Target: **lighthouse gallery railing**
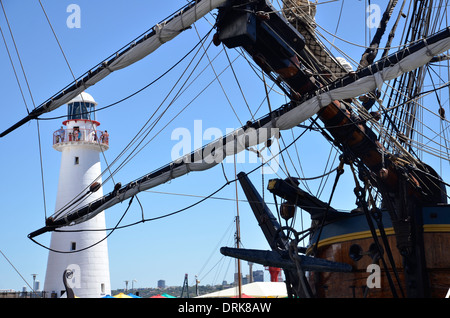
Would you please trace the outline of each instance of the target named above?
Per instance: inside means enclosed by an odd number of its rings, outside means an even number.
[[[68,142],[87,142],[98,143],[102,144],[109,145],[109,136],[102,131],[98,130],[90,129],[81,129],[61,129],[53,133],[53,145]]]

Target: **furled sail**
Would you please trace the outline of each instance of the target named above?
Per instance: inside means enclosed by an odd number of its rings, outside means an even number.
[[[450,49],[450,27],[435,34],[354,73],[349,74],[334,82],[311,93],[304,95],[302,101],[288,103],[263,117],[236,130],[230,134],[207,145],[161,168],[110,193],[82,208],[62,213],[57,217],[49,219],[46,226],[30,234],[29,237],[33,237],[60,227],[83,222],[114,205],[132,197],[140,192],[157,186],[184,175],[191,171],[201,171],[209,169],[220,163],[227,156],[233,155],[251,147],[265,142],[272,137],[277,137],[278,131],[292,128],[308,119],[335,100],[339,100],[353,98],[380,88],[383,83],[426,64],[434,57]]]
[[[71,84],[37,107],[21,120],[0,134],[1,138],[31,120],[37,118],[43,114],[54,110],[65,104],[80,94],[89,87],[94,85],[113,72],[129,66],[145,57],[153,52],[163,44],[171,40],[208,13],[226,2],[226,0],[198,0],[192,1],[169,19],[154,26],[149,32],[132,42],[122,50],[113,55],[108,59],[98,64],[96,68],[90,70]]]

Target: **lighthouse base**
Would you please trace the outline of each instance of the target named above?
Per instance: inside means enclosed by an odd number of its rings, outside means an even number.
[[[46,275],[44,289],[46,297],[61,298],[67,298],[66,288],[72,289],[75,296],[82,298],[99,298],[111,293],[107,241],[104,240],[106,235],[105,231],[91,231],[94,230],[105,229],[105,222],[103,212],[94,218],[81,224],[73,226],[62,228],[60,232],[53,232],[52,235]],[[67,286],[64,284],[63,275],[67,269],[70,275],[66,275],[66,282]]]

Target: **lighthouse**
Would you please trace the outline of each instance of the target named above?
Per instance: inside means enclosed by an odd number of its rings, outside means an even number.
[[[61,153],[61,161],[55,211],[60,211],[69,206],[68,211],[84,206],[104,195],[101,187],[92,192],[93,184],[101,185],[101,174],[100,155],[109,148],[109,137],[107,130],[101,131],[96,128],[101,125],[96,119],[95,108],[97,104],[90,94],[83,92],[68,103],[68,114],[60,129],[53,134],[53,148]],[[63,227],[58,231],[52,232],[44,286],[46,297],[67,297],[66,286],[70,287],[76,297],[85,298],[99,298],[111,293],[108,252],[106,237],[105,217],[103,211],[90,220],[71,226]],[[83,197],[88,191],[89,195]]]

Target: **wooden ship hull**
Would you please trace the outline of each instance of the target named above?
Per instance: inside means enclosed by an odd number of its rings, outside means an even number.
[[[423,241],[423,256],[424,268],[419,267],[408,269],[404,266],[403,257],[396,247],[397,243],[394,229],[386,212],[382,216],[383,227],[387,242],[391,248],[394,267],[387,259],[387,268],[383,268],[379,261],[371,231],[367,224],[365,215],[358,212],[353,213],[348,217],[331,223],[324,226],[320,236],[316,232],[311,241],[311,246],[317,245],[315,256],[332,261],[350,264],[352,268],[352,273],[311,272],[308,278],[314,293],[320,298],[392,298],[398,296],[408,296],[408,280],[405,273],[414,274],[424,280],[415,282],[416,286],[423,286],[421,297],[443,298],[447,295],[450,284],[450,256],[448,249],[450,242],[450,206],[444,205],[442,206],[426,207],[422,208],[423,228],[420,234]],[[379,279],[370,268],[370,264],[379,264]],[[382,240],[380,232],[377,228],[376,232],[379,240]],[[390,278],[397,294],[393,293]],[[307,254],[311,253],[313,248],[309,247]],[[386,251],[382,254],[386,259]]]

